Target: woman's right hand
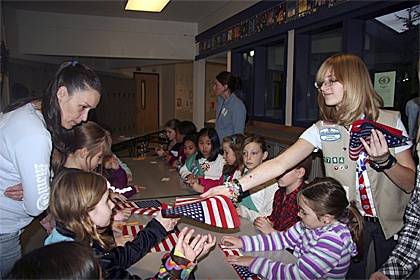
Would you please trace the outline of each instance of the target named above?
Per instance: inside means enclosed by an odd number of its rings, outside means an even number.
[[[208,198],[217,195],[224,195],[228,197],[230,197],[230,196],[227,190],[226,186],[222,185],[220,186],[214,187],[209,190],[206,192],[200,195],[200,197],[204,198]]]
[[[167,232],[172,231],[175,227],[180,218],[164,218],[161,213],[161,211],[160,210],[155,218],[165,229]]]
[[[18,201],[22,201],[24,196],[23,191],[23,187],[21,183],[10,187],[9,187],[5,190],[4,195],[9,198]]]
[[[243,244],[240,238],[235,236],[223,236],[221,240],[221,244],[225,246],[229,249],[239,249],[243,248]]]

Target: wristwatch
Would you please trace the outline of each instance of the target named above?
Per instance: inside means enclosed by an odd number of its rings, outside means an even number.
[[[387,164],[383,166],[381,165],[380,165],[374,161],[370,161],[369,163],[371,168],[378,172],[382,172],[385,170],[387,170],[393,167],[397,162],[396,158],[392,155],[390,153],[389,158]]]

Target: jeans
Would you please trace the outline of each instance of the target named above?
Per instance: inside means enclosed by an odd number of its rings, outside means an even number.
[[[21,253],[20,236],[23,230],[19,230],[19,231],[12,233],[0,234],[0,279],[4,279],[11,270],[16,261],[18,261],[21,257]]]
[[[397,241],[392,237],[386,240],[379,222],[371,222],[365,221],[364,240],[364,254],[363,258],[360,262],[356,263],[352,261],[348,272],[346,278],[349,279],[368,279],[370,275],[366,277],[366,271],[368,251],[372,241],[374,242],[375,258],[375,271],[377,271],[388,258],[396,245]]]

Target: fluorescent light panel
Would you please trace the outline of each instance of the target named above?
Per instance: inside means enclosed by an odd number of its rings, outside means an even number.
[[[170,0],[128,0],[125,10],[143,11],[150,12],[161,12],[166,5],[167,5]]]

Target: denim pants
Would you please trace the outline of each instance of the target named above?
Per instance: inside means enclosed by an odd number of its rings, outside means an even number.
[[[21,253],[20,236],[23,230],[19,230],[19,231],[12,233],[0,234],[0,279],[4,279],[11,270],[16,261],[18,261],[21,257]]]
[[[367,279],[371,276],[366,276],[367,257],[369,248],[372,241],[374,242],[375,258],[375,271],[377,271],[388,258],[396,245],[397,241],[392,237],[386,240],[379,222],[371,222],[365,221],[364,240],[364,257],[360,262],[356,263],[352,261],[346,278],[349,279]]]

